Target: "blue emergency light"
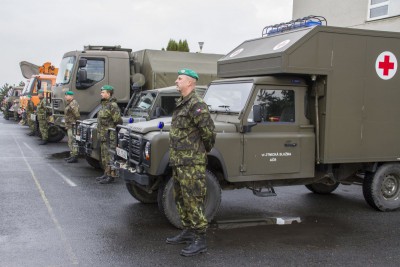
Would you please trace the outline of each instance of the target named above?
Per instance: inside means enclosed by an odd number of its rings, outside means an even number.
[[[324,17],[320,16],[315,16],[311,15],[306,17],[297,19],[290,21],[264,27],[262,33],[262,37],[280,33],[297,29],[318,26],[327,26],[327,21]]]

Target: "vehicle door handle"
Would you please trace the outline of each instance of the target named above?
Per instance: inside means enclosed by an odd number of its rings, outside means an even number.
[[[287,147],[296,147],[297,145],[297,143],[285,143],[284,146]]]

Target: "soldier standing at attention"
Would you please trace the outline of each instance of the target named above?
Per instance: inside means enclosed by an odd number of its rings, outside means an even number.
[[[30,131],[27,135],[32,136],[36,135],[35,134],[35,123],[31,118],[31,116],[34,112],[34,105],[31,99],[31,95],[27,95],[27,101],[26,112],[27,120]]]
[[[170,164],[173,170],[174,194],[176,204],[184,230],[175,237],[167,238],[166,242],[169,244],[176,244],[189,243],[189,245],[181,251],[181,255],[186,256],[192,256],[207,251],[206,238],[206,231],[208,223],[204,213],[205,208],[204,204],[206,192],[206,176],[207,154],[212,148],[215,141],[214,124],[211,118],[207,105],[195,92],[196,81],[199,77],[195,71],[188,69],[183,69],[178,71],[178,77],[175,82],[178,90],[181,94],[173,113],[170,134]]]
[[[65,99],[67,103],[67,104],[64,111],[65,119],[65,128],[67,129],[68,141],[68,145],[70,149],[70,157],[64,159],[69,163],[74,163],[78,162],[77,156],[78,156],[77,148],[74,144],[73,127],[75,125],[76,121],[80,119],[79,105],[78,103],[74,98],[74,92],[70,91],[66,91],[65,94]]]
[[[100,141],[101,155],[102,164],[104,169],[104,175],[96,178],[97,182],[98,180],[100,184],[108,184],[113,182],[116,175],[111,169],[110,162],[110,155],[108,151],[107,140],[106,138],[107,134],[108,128],[116,128],[117,125],[123,123],[120,110],[116,102],[116,98],[112,97],[114,90],[112,86],[108,85],[104,85],[101,89],[101,108],[97,116],[97,123],[98,140]],[[110,143],[115,142],[115,136],[111,134],[110,137]]]
[[[38,97],[40,100],[39,104],[37,106],[37,118],[39,123],[39,127],[42,138],[42,141],[38,144],[41,145],[46,145],[48,142],[48,127],[47,116],[46,103],[46,99],[44,96],[44,91],[45,90],[41,89],[38,92]]]

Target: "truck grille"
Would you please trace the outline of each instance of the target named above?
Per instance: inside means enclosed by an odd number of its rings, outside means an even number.
[[[53,105],[54,109],[59,109],[61,104],[61,100],[59,99],[53,99]]]
[[[82,142],[90,141],[90,129],[89,125],[81,124],[78,127],[78,132],[80,133],[81,141]]]
[[[130,155],[129,155],[131,160],[133,160],[136,164],[140,162],[141,156],[140,158],[141,152],[141,142],[142,144],[141,138],[140,136],[131,134],[130,137],[130,144],[129,151]]]

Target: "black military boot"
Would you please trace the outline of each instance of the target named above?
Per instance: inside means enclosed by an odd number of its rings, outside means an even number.
[[[109,184],[113,182],[114,181],[114,177],[110,176],[106,176],[104,179],[100,180],[100,182],[98,183],[103,184]]]
[[[193,256],[207,251],[206,238],[206,234],[204,233],[200,233],[202,234],[196,234],[194,240],[190,245],[183,249],[182,249],[180,254],[183,256]]]
[[[166,243],[171,244],[185,244],[183,243],[189,244],[192,242],[193,242],[195,236],[194,232],[190,229],[184,229],[181,233],[176,236],[167,238],[166,241]]]
[[[96,181],[100,181],[106,178],[108,176],[105,174],[101,175],[103,176],[96,177]]]
[[[43,140],[38,144],[41,145],[47,145],[48,141],[47,140]]]
[[[67,161],[73,157],[71,156],[64,158],[65,161]]]
[[[26,134],[29,136],[34,136],[36,134],[34,132],[30,132]]]
[[[71,158],[67,160],[67,163],[77,163],[78,161],[77,157],[75,156],[71,156],[73,157],[69,157]]]

